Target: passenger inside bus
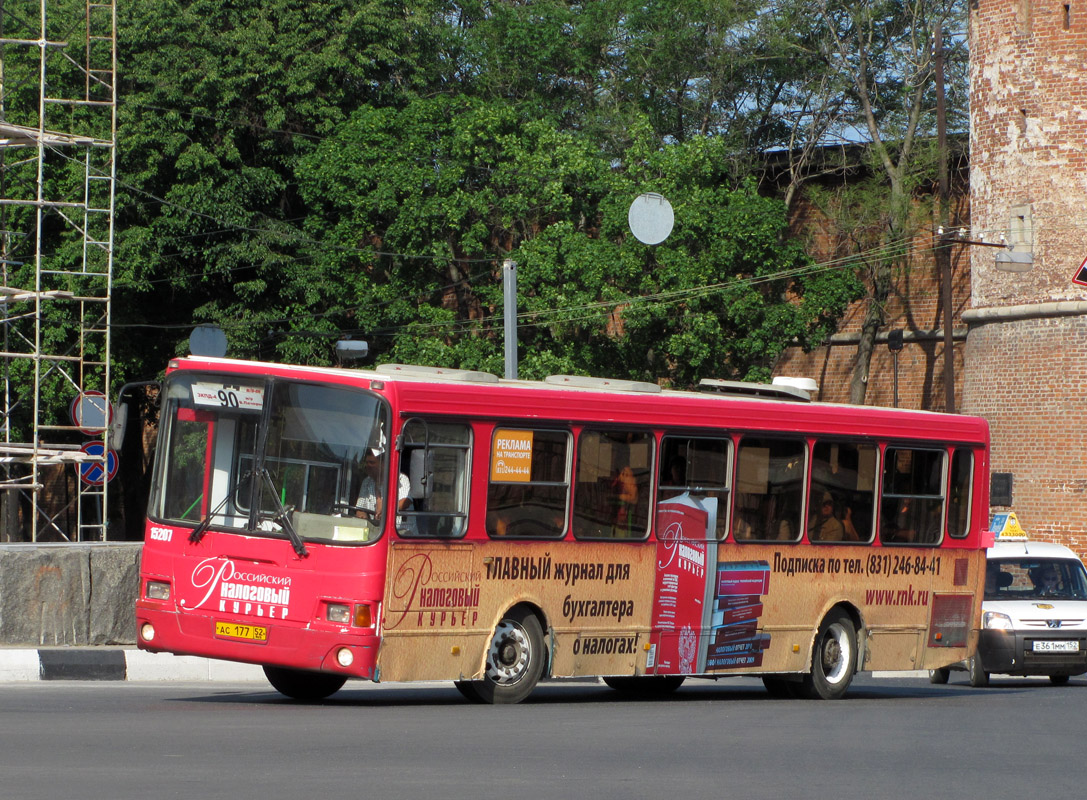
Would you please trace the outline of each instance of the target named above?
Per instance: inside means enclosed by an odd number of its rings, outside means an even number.
[[[842,517],[842,522],[845,540],[850,541],[860,541],[861,537],[855,523],[853,508],[851,505],[846,505]]]
[[[614,507],[613,516],[613,523],[616,529],[616,536],[622,538],[630,538],[638,534],[636,520],[639,495],[639,488],[632,468],[627,464],[621,468],[613,479],[611,485],[613,496],[611,501]]]
[[[669,467],[669,478],[671,486],[677,487],[686,485],[686,460],[681,456],[677,455],[670,460]]]
[[[912,498],[901,498],[894,507],[896,511],[884,522],[882,539],[889,542],[906,543],[916,541],[916,531],[913,521]]]
[[[819,507],[812,510],[808,525],[808,536],[813,541],[841,541],[846,537],[843,524],[836,514],[836,509],[833,495],[828,491],[824,491],[821,496]]]

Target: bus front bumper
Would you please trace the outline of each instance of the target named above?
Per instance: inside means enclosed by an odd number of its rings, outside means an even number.
[[[188,613],[181,615],[168,610],[148,608],[138,604],[136,611],[137,647],[142,650],[333,673],[353,678],[374,679],[379,637],[374,632],[358,633],[340,628],[321,630],[281,621],[255,620],[244,626],[229,619],[230,627],[223,630],[217,623],[225,621],[215,617]]]

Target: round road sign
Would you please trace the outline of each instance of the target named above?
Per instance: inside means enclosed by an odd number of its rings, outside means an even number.
[[[90,390],[81,393],[72,402],[70,408],[70,414],[73,424],[81,430],[84,434],[93,436],[99,434],[108,427],[112,418],[113,409],[107,398],[102,392]]]
[[[81,462],[79,466],[81,480],[88,485],[97,486],[107,482],[115,476],[118,465],[117,453],[113,450],[107,449],[101,441],[92,441],[84,444],[80,449],[89,456],[101,457],[104,453],[106,457],[104,462],[96,461]]]

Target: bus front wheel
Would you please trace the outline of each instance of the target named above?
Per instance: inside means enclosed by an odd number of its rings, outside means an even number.
[[[803,679],[804,692],[809,698],[829,700],[841,698],[847,692],[855,673],[857,658],[857,645],[856,630],[852,621],[843,611],[835,611],[823,621],[816,636],[812,656],[811,672]]]
[[[310,702],[325,699],[340,689],[347,682],[345,677],[331,674],[264,665],[263,670],[272,687],[287,697],[297,700]]]
[[[508,612],[496,627],[487,652],[484,679],[472,682],[471,687],[482,702],[493,704],[512,704],[521,702],[529,695],[543,674],[546,658],[543,631],[538,618],[526,608],[514,608]]]

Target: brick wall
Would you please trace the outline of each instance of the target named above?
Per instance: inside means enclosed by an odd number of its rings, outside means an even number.
[[[1015,210],[1030,209],[1034,267],[1024,274],[997,271],[994,251],[983,247],[973,252],[973,306],[984,307],[1087,298],[1087,289],[1070,281],[1087,254],[1087,4],[1084,0],[977,0],[970,13],[971,69],[971,208],[973,235],[994,242],[1013,234]]]
[[[953,281],[955,330],[969,332],[954,345],[957,410],[986,417],[992,429],[992,471],[1013,473],[1015,512],[1026,530],[1036,538],[1061,542],[1087,558],[1087,333],[1087,289],[1071,282],[1087,255],[1087,0],[974,0],[970,5],[971,88],[969,210],[959,209],[974,241],[1018,242],[1014,250],[1032,255],[1028,272],[997,270],[997,247],[957,247]],[[922,235],[917,237],[911,270],[897,277],[887,325],[918,333],[915,342],[908,339],[898,361],[899,406],[938,410],[943,408],[943,343],[924,334],[940,327],[938,281]],[[859,302],[850,310],[833,344],[807,355],[791,349],[776,367],[775,374],[806,375],[820,382],[820,400],[846,401],[856,343],[848,335],[857,331],[864,310]],[[892,405],[894,363],[882,342],[874,354],[866,404]],[[818,229],[819,223],[811,209],[800,210],[796,230]],[[829,241],[815,237],[816,247],[829,247]]]
[[[966,371],[964,393],[970,402],[969,412],[987,418],[991,427],[992,449],[991,470],[1013,474],[1013,507],[1021,524],[1033,537],[1063,543],[1087,557],[1087,403],[1083,397],[1087,386],[1087,316],[1059,318],[1030,318],[973,326],[964,349],[969,367]]]
[[[972,295],[971,326],[965,352],[964,411],[987,417],[992,429],[992,469],[1014,474],[1014,510],[1030,535],[1067,544],[1082,556],[1087,555],[1087,337],[1087,289],[1071,282],[1087,253],[1087,4],[1083,0],[976,0],[970,11],[971,63],[971,207],[974,236],[997,242],[1001,234],[1014,240],[1017,215],[1028,211],[1031,270],[1017,273],[997,270],[994,251],[979,248],[971,253]]]
[[[919,218],[914,222],[920,230],[912,242],[909,265],[895,272],[890,296],[886,306],[887,323],[876,346],[870,366],[865,405],[893,406],[895,397],[895,358],[886,347],[885,331],[896,329],[904,331],[904,346],[897,356],[898,407],[941,411],[945,409],[942,285],[934,261],[932,232],[937,228],[935,220],[924,216],[931,207],[931,198],[919,196],[915,205]],[[847,402],[859,333],[868,301],[861,299],[848,308],[836,334],[828,344],[805,354],[800,348],[789,348],[775,366],[774,374],[815,378],[819,387],[817,399],[826,402]],[[952,292],[953,330],[959,332],[955,344],[956,406],[961,402],[962,347],[966,332],[961,313],[969,307],[970,291],[969,256],[964,245],[952,246]],[[833,236],[829,233],[821,212],[801,195],[795,204],[791,225],[795,233],[808,239],[811,253],[819,262],[828,262],[841,253]],[[964,174],[953,183],[952,216],[957,225],[970,225]]]

